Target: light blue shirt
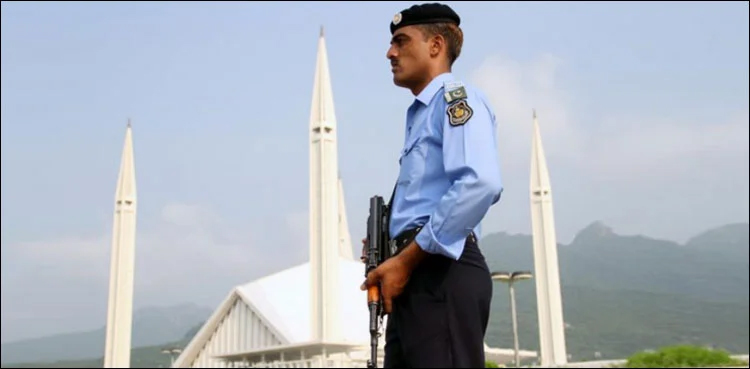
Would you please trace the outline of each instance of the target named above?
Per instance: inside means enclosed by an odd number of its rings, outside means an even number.
[[[490,207],[498,201],[503,190],[498,156],[495,115],[483,94],[477,89],[457,81],[451,73],[445,73],[436,77],[417,97],[407,111],[405,137],[405,144],[400,157],[400,170],[393,196],[389,231],[392,238],[407,230],[423,226],[414,241],[427,253],[440,254],[455,260],[459,259],[462,254],[466,237],[473,231],[480,237],[480,223]],[[455,104],[467,104],[471,111],[471,117],[464,123],[451,124],[448,110]],[[446,92],[459,90],[463,85],[466,98],[447,102]]]

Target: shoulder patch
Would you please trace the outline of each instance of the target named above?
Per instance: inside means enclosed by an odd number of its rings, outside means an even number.
[[[463,83],[460,81],[447,81],[443,83],[445,90],[448,91],[454,90],[458,88],[463,87]]]
[[[445,89],[444,97],[447,103],[450,103],[456,100],[468,98],[467,97],[466,91],[463,83],[459,81],[450,81],[448,82],[444,82],[444,91]]]
[[[461,99],[455,103],[450,105],[447,110],[447,114],[449,118],[449,123],[453,126],[460,126],[465,124],[472,117],[473,113],[473,109],[469,105],[466,99]]]

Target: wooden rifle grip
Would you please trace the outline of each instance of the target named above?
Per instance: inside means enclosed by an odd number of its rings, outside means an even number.
[[[369,287],[368,288],[368,303],[374,302],[378,302],[379,300],[380,295],[379,288],[378,286],[371,286]]]

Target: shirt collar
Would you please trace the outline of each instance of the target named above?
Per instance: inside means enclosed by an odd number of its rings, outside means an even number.
[[[429,105],[432,99],[439,90],[443,86],[444,82],[452,80],[453,76],[451,72],[447,72],[439,75],[434,78],[416,97],[416,99],[425,105]]]

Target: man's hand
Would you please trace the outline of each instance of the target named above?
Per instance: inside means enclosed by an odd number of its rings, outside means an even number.
[[[364,291],[371,286],[380,285],[380,290],[382,295],[385,313],[391,313],[392,309],[392,300],[401,294],[408,281],[411,272],[411,268],[400,255],[390,258],[375,269],[368,273],[366,281],[359,287]]]
[[[360,258],[361,261],[366,264],[367,262],[367,238],[363,238],[362,240],[363,246],[362,245],[362,250]]]

